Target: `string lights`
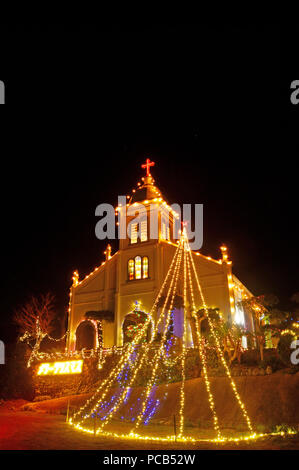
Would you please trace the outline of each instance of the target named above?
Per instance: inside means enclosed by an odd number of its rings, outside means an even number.
[[[210,409],[213,417],[213,423],[215,431],[217,435],[217,439],[221,440],[222,438],[219,426],[217,414],[216,413],[214,399],[210,387],[210,382],[208,377],[206,356],[201,336],[199,323],[198,318],[196,314],[195,300],[193,288],[191,272],[190,263],[188,256],[187,257],[188,275],[190,292],[192,305],[193,315],[195,322],[197,339],[199,354],[203,372],[206,389],[207,390]],[[188,240],[186,240],[186,252],[191,256],[191,252],[188,244]],[[183,236],[186,238],[186,233],[184,232]]]
[[[187,261],[185,245],[185,237],[183,238],[184,248],[184,292],[183,296],[184,300],[184,315],[183,322],[182,345],[181,369],[181,378],[182,376],[180,391],[180,398],[179,421],[179,433],[178,437],[180,438],[183,436],[184,426],[184,417],[185,395],[185,367],[186,345],[186,319],[187,297],[187,268],[186,263]]]
[[[224,355],[220,345],[220,342],[215,330],[213,323],[210,317],[207,305],[206,305],[201,286],[200,285],[198,276],[190,249],[188,251],[196,281],[198,289],[201,299],[211,332],[216,344],[216,348],[221,361],[224,367],[226,373],[230,381],[231,386],[236,399],[238,402],[245,420],[250,431],[253,433],[253,430],[250,419],[245,408],[245,406],[241,399],[236,387],[234,380],[233,380],[228,366],[224,357]]]
[[[87,433],[122,439],[134,439],[157,442],[208,442],[215,443],[248,441],[267,436],[297,434],[293,431],[267,434],[254,432],[250,419],[233,380],[202,292],[185,228],[184,227],[173,258],[164,281],[152,307],[145,320],[144,324],[137,328],[131,342],[126,344],[123,349],[119,361],[93,395],[74,415],[68,422],[76,429]],[[186,436],[184,428],[186,367],[187,346],[187,316],[188,292],[191,300],[190,308],[195,325],[198,352],[202,368],[203,377],[208,396],[208,400],[213,419],[214,430],[217,436],[213,439],[203,439]],[[227,437],[222,435],[220,428],[208,373],[206,353],[206,345],[202,337],[198,318],[193,280],[196,288],[199,293],[201,301],[215,345],[216,350],[227,376],[235,398],[240,408],[250,433],[236,437]],[[157,387],[159,366],[162,361],[169,368],[179,363],[181,382],[179,390],[179,431],[178,436],[172,435],[164,437],[150,436],[137,432],[142,423],[147,424],[161,403],[160,399],[153,398]],[[137,412],[133,428],[127,433],[114,432],[104,429],[116,414],[127,401],[137,378],[146,365],[150,369],[150,376],[141,394],[134,404],[130,409],[131,414]],[[169,358],[172,340],[169,336],[172,327],[174,304],[180,276],[183,280],[183,325],[181,353],[173,358]],[[167,287],[167,293],[163,298],[163,304],[158,318],[152,329],[151,339],[146,343],[142,342],[149,326],[153,319],[153,313]],[[100,416],[100,423],[97,429],[95,424],[90,427],[86,424],[86,420]],[[157,347],[152,344],[158,339]],[[118,386],[118,391],[112,391]],[[166,391],[164,398],[168,397]],[[168,376],[169,382],[172,377]],[[134,417],[129,420],[134,421]]]
[[[181,239],[179,243],[179,248],[178,261],[176,265],[174,273],[164,304],[160,317],[161,318],[165,310],[168,303],[169,298],[171,291],[173,291],[170,306],[166,315],[164,331],[163,332],[160,346],[157,351],[155,355],[154,364],[152,372],[151,377],[145,389],[145,397],[142,404],[141,410],[137,417],[135,425],[135,429],[138,428],[144,415],[148,398],[155,380],[156,376],[157,370],[165,341],[171,316],[171,311],[173,307],[179,273],[179,269],[181,265],[182,251],[182,247],[183,243]]]
[[[152,319],[152,315],[158,303],[171,274],[174,270],[180,249],[180,244],[179,244],[176,251],[166,276],[164,281],[158,294],[151,310],[142,328],[133,339],[131,343],[127,343],[119,362],[111,371],[109,375],[101,384],[94,394],[86,403],[86,404],[77,411],[70,422],[72,425],[72,422],[79,418],[78,426],[83,420],[87,419],[86,411],[92,406],[91,413],[95,413],[98,404],[105,398],[109,389],[119,374],[123,369],[128,361],[131,354],[142,337]],[[153,334],[150,343],[152,343],[158,331],[159,324],[161,324],[162,316],[161,314],[153,330]],[[150,344],[145,345],[145,352],[147,352]]]

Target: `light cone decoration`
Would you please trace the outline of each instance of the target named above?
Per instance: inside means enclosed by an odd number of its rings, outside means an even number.
[[[69,419],[69,423],[77,429],[91,434],[130,439],[137,439],[157,441],[188,441],[197,442],[204,441],[217,442],[247,440],[265,436],[254,432],[251,422],[226,362],[216,331],[203,295],[188,240],[185,228],[183,228],[179,242],[165,279],[152,307],[143,325],[130,342],[125,344],[122,354],[118,362],[90,399]],[[156,435],[152,436],[146,435],[145,426],[149,421],[156,411],[159,400],[153,400],[157,386],[159,367],[163,361],[167,363],[168,354],[167,349],[167,339],[171,323],[175,299],[179,284],[183,284],[184,314],[182,341],[182,353],[172,361],[178,361],[181,365],[181,380],[179,386],[179,418],[177,435],[161,436]],[[188,300],[192,310],[192,315],[194,319],[197,338],[197,347],[214,427],[215,435],[212,439],[202,439],[187,435],[184,424],[185,404],[185,393],[186,339],[187,333],[186,306]],[[218,356],[223,366],[235,399],[243,416],[248,432],[238,437],[226,437],[222,435],[218,420],[214,398],[211,389],[208,373],[205,343],[201,337],[197,309],[195,303],[195,288],[200,296],[201,302],[215,343]],[[144,388],[139,386],[140,394],[135,407],[130,409],[136,414],[131,420],[131,429],[125,432],[109,431],[109,424],[112,419],[119,419],[118,429],[123,428],[118,414],[128,401],[129,396],[145,366],[147,359],[152,354],[150,376]],[[159,303],[161,310],[158,320],[152,329],[151,339],[147,342],[143,341],[147,331],[153,319],[153,314]],[[167,401],[167,391],[164,397]],[[161,308],[161,299],[163,303]],[[200,416],[194,418],[200,419]]]

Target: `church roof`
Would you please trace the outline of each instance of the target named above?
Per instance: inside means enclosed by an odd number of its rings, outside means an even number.
[[[154,180],[151,175],[142,178],[143,184],[142,184],[135,190],[133,190],[133,193],[130,200],[130,204],[132,204],[136,202],[142,202],[146,200],[152,200],[161,197],[161,193],[159,189],[154,185]]]

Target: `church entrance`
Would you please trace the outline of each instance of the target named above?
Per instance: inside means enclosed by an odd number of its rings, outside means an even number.
[[[80,323],[76,331],[76,349],[77,351],[81,351],[83,349],[90,350],[95,348],[96,346],[96,331],[93,325],[90,321],[87,320]]]
[[[123,344],[127,343],[132,341],[135,336],[140,330],[144,324],[148,316],[147,314],[141,311],[135,311],[126,315],[123,324]],[[150,323],[143,337],[141,342],[146,342],[150,340],[151,336],[151,325]]]

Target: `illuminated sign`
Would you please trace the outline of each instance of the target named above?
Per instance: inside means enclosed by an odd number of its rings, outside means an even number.
[[[45,363],[41,364],[37,373],[37,375],[41,376],[46,375],[57,375],[78,374],[82,374],[83,362],[84,361],[80,360],[78,361],[61,362],[51,363]]]

